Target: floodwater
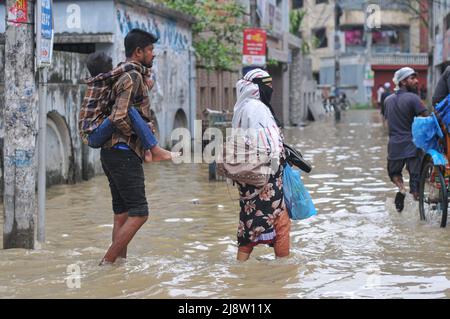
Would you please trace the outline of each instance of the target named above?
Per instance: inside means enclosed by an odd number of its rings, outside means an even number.
[[[335,124],[332,118],[301,128],[285,129],[286,140],[300,147],[306,157],[314,163],[313,173],[303,176],[318,210],[317,216],[304,221],[293,222],[291,236],[291,257],[276,261],[271,248],[263,246],[256,247],[248,263],[235,262],[238,207],[235,188],[223,182],[209,182],[207,165],[150,164],[146,166],[146,189],[151,209],[150,218],[130,244],[128,259],[113,266],[96,266],[111,242],[112,216],[109,191],[105,177],[101,176],[84,183],[51,187],[48,192],[47,211],[47,242],[35,250],[0,250],[0,298],[450,298],[450,227],[441,230],[436,223],[427,224],[420,221],[417,204],[408,197],[404,213],[395,212],[393,201],[395,191],[386,174],[386,133],[376,111],[350,111],[343,114],[340,124]]]

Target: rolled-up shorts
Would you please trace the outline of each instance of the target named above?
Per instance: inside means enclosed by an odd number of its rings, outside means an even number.
[[[422,155],[417,155],[419,156],[414,157],[396,160],[388,160],[388,173],[392,182],[394,176],[398,176],[402,177],[402,171],[405,166],[410,176],[410,193],[419,193],[419,188],[420,172],[422,160]]]
[[[145,179],[142,164],[142,160],[137,156],[135,152],[131,150],[111,149],[101,149],[101,161],[103,169],[108,179],[112,197],[112,205],[114,214],[121,214],[127,212],[129,217],[141,217],[148,216],[148,205],[145,194]]]

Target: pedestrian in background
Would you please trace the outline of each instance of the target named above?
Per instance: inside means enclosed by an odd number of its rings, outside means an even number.
[[[381,95],[380,101],[381,105],[380,112],[381,113],[384,118],[385,116],[385,105],[384,103],[387,97],[392,94],[391,89],[390,91],[390,86],[391,86],[389,82],[387,82],[383,85],[384,91]]]
[[[382,95],[385,91],[385,90],[383,86],[384,85],[379,85],[377,91],[377,106],[380,110],[382,105],[381,102]]]

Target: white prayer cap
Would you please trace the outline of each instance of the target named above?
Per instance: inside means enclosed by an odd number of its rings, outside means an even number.
[[[399,84],[401,81],[416,73],[413,68],[407,67],[403,67],[395,72],[394,76],[393,81],[396,86],[395,89],[396,91],[400,89]]]

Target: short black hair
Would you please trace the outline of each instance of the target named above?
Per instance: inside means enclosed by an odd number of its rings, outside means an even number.
[[[156,43],[158,40],[157,36],[153,35],[153,34],[140,29],[132,29],[126,36],[124,41],[125,49],[125,53],[127,58],[131,57],[136,49],[139,48],[143,49],[149,45]]]
[[[87,59],[87,67],[92,77],[94,77],[102,73],[106,73],[112,70],[113,66],[112,63],[112,58],[105,53],[103,52],[97,52],[90,54]]]

